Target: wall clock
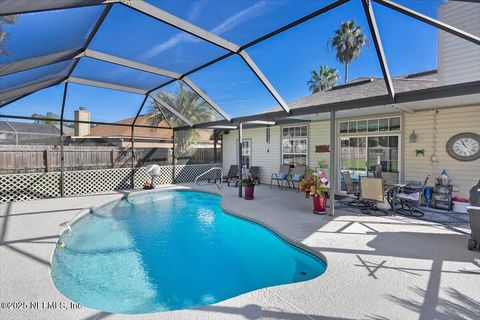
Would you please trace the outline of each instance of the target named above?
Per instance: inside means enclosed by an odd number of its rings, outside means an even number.
[[[480,135],[470,132],[466,132],[455,135],[449,139],[446,146],[446,150],[449,155],[453,158],[460,161],[472,161],[480,159]]]

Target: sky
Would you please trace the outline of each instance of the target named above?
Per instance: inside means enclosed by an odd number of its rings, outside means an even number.
[[[309,94],[307,83],[312,70],[318,70],[320,65],[337,68],[340,83],[344,83],[344,66],[336,60],[335,53],[327,45],[342,21],[354,20],[368,39],[367,45],[349,67],[349,80],[361,77],[382,77],[381,71],[360,0],[352,1],[246,50],[287,103]],[[223,49],[194,37],[121,5],[115,5],[90,45],[91,49],[181,73],[185,72],[226,53]],[[163,1],[149,0],[148,2],[239,45],[243,45],[277,28],[329,4],[328,0],[308,1],[275,1],[259,0],[237,1]],[[4,27],[9,34],[6,43],[9,55],[0,57],[1,64],[81,47],[102,9],[98,6],[21,15],[15,25]],[[437,29],[374,3],[373,7],[391,74],[396,76],[437,68]],[[249,115],[274,108],[278,105],[238,55],[233,56],[189,76],[194,82],[231,116]],[[113,122],[135,116],[143,99],[140,95],[77,85],[69,85],[64,118],[72,119],[74,110],[82,106],[92,111],[92,121]],[[168,80],[164,77],[82,57],[74,72],[74,76],[144,89],[150,89]],[[54,112],[60,114],[63,84],[40,91],[0,109],[0,113],[28,116],[34,113]],[[3,77],[2,87],[9,87],[42,79],[49,79],[50,73],[69,70],[70,64],[64,63]],[[401,4],[435,18],[440,0],[396,0]],[[170,93],[176,89],[175,83],[165,89]]]

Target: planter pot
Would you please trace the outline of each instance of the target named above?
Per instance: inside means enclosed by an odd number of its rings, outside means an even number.
[[[313,197],[313,204],[314,210],[313,208],[313,213],[318,214],[325,214],[326,212],[327,201],[327,197],[325,196],[322,196],[318,197]]]
[[[254,198],[254,189],[255,185],[248,185],[244,186],[244,199],[249,200],[255,199]]]

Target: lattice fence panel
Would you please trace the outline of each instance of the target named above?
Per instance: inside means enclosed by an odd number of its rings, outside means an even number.
[[[197,176],[203,173],[212,168],[217,167],[221,167],[223,164],[200,164],[198,165],[179,165],[175,166],[175,183],[193,182]],[[202,180],[206,180],[208,178],[212,179],[219,176],[219,171],[213,171],[202,177]]]
[[[56,172],[51,173],[38,173],[16,174],[0,175],[0,203],[19,201],[60,197],[60,173]]]
[[[65,172],[65,195],[67,196],[96,193],[117,190],[131,189],[131,168],[119,168],[115,169],[91,170],[71,171]]]
[[[60,172],[53,172],[51,173],[38,173],[16,174],[0,175],[0,203],[38,199],[60,197]],[[89,194],[126,189],[131,189],[131,168],[117,168],[113,169],[65,171],[65,196]],[[155,178],[154,185],[161,185],[172,184],[175,178],[175,183],[193,182],[197,176],[214,167],[221,167],[221,164],[197,164],[191,165],[161,166],[161,175]],[[134,172],[134,183],[136,189],[142,188],[145,181],[149,176],[145,168],[136,168]],[[203,179],[219,177],[219,172],[215,171],[203,177]]]
[[[160,166],[160,172],[161,172],[160,176],[154,178],[154,185],[158,186],[159,185],[173,184],[173,166],[169,165],[167,166]],[[141,188],[143,187],[146,180],[146,179],[150,177],[145,168],[139,168],[135,170],[135,188]]]

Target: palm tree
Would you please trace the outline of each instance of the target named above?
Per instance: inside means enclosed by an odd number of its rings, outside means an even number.
[[[215,112],[209,104],[193,91],[188,89],[182,82],[179,82],[176,93],[158,92],[158,97],[169,105],[173,107],[186,118],[195,124],[215,120]],[[158,126],[164,119],[173,127],[185,125],[185,123],[171,112],[157,104],[155,101],[151,101],[147,115],[150,122],[153,126]],[[199,134],[194,130],[179,131],[176,135],[176,147],[180,155],[187,155],[193,148],[189,148],[196,143]]]
[[[345,84],[348,80],[348,67],[351,62],[358,57],[362,49],[365,45],[367,41],[366,35],[361,33],[361,26],[355,25],[354,19],[353,21],[342,22],[339,29],[335,31],[335,36],[329,41],[329,45],[332,49],[336,50],[336,56],[337,60],[345,65]]]
[[[39,124],[50,125],[54,125],[59,123],[59,121],[51,120],[49,119],[60,119],[60,116],[52,112],[47,112],[45,115],[37,113],[32,114],[31,116],[34,118],[39,118],[43,120],[39,120],[39,119],[33,121],[34,123]]]
[[[315,69],[311,71],[311,79],[307,83],[311,92],[314,93],[327,90],[333,87],[338,79],[338,72],[336,68],[329,68],[325,65],[321,65],[318,73]]]
[[[0,17],[0,55],[7,55],[8,53],[7,49],[6,48],[5,41],[8,35],[8,34],[4,29],[4,25],[11,24],[13,24],[17,22],[18,16],[16,15],[6,15],[8,16],[4,16]]]

